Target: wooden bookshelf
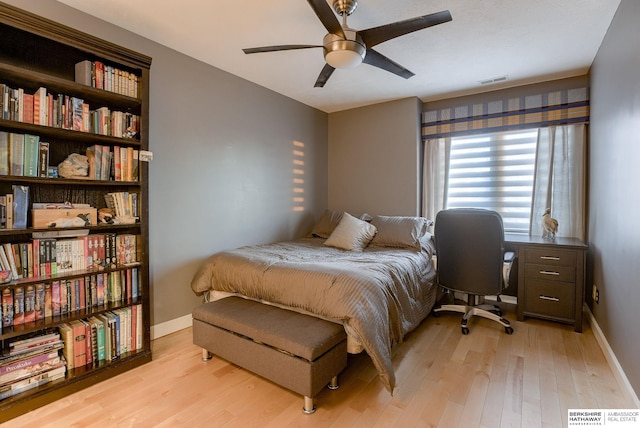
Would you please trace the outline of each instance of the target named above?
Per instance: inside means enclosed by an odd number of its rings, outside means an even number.
[[[94,145],[133,148],[138,151],[148,151],[149,76],[151,61],[149,57],[9,5],[0,2],[0,84],[32,94],[43,86],[49,93],[82,99],[93,110],[103,107],[137,116],[138,131],[129,139],[70,129],[58,126],[35,124],[4,117],[0,110],[0,132],[35,135],[49,143],[49,166],[56,166],[72,153],[86,154],[87,148]],[[90,235],[113,233],[139,235],[136,268],[138,275],[138,297],[75,309],[71,308],[66,314],[51,316],[28,323],[5,326],[0,331],[0,348],[5,351],[12,340],[47,331],[54,331],[62,323],[82,319],[135,305],[141,305],[142,317],[142,348],[122,354],[116,359],[73,368],[64,377],[10,397],[0,400],[0,423],[106,379],[151,361],[148,225],[148,167],[146,162],[139,162],[137,180],[123,181],[64,178],[37,177],[17,175],[0,175],[0,196],[10,193],[13,185],[29,186],[29,213],[33,202],[64,202],[89,204],[98,209],[106,207],[105,195],[110,192],[132,192],[138,195],[138,221],[131,224],[92,224],[87,226]],[[136,79],[137,93],[133,96],[76,83],[75,65],[83,61],[99,62],[128,74]],[[0,292],[32,284],[85,277],[97,273],[94,267],[67,273],[51,275],[37,275],[15,278],[10,283],[0,285]],[[32,242],[34,233],[52,230],[32,227],[30,214],[25,229],[0,229],[0,245]],[[124,265],[102,267],[99,272],[116,273],[132,267]]]

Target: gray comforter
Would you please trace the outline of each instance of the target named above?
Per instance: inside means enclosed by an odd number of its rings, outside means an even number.
[[[244,247],[215,254],[207,260],[193,278],[191,286],[195,293],[200,294],[212,290],[231,292],[305,311],[330,319],[341,320],[362,345],[372,360],[385,387],[393,393],[395,379],[391,358],[391,348],[397,344],[427,316],[435,301],[434,271],[431,259],[431,249],[427,247],[420,251],[412,250],[368,247],[362,252],[345,251],[324,246],[321,238],[306,238],[295,241]]]

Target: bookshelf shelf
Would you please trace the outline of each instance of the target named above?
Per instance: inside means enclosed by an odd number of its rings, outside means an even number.
[[[0,392],[7,391],[6,385],[16,383],[14,395],[0,395],[0,423],[151,361],[151,343],[148,229],[148,164],[135,160],[137,174],[116,175],[115,150],[142,152],[149,149],[149,79],[151,58],[4,3],[0,2],[0,89],[8,88],[16,106],[11,115],[5,114],[6,98],[0,98],[0,133],[9,139],[33,136],[49,144],[48,166],[57,166],[73,153],[82,154],[104,147],[113,160],[105,163],[108,173],[100,179],[51,178],[46,167],[35,176],[11,171],[10,152],[3,154],[0,144],[0,198],[15,194],[16,188],[28,188],[26,228],[8,228],[0,221],[0,266],[5,267],[4,253],[9,267],[14,273],[11,281],[0,285],[0,299],[11,294],[11,301],[2,299],[3,318],[8,317],[3,304],[10,304],[12,315],[0,324],[0,368],[12,363],[14,344],[31,341],[50,333],[59,334],[65,345],[59,352],[60,364],[67,365],[63,377],[43,375],[45,380],[32,389],[17,387],[18,379],[0,378]],[[129,201],[129,210],[138,221],[128,224],[92,224],[88,226],[59,229],[33,226],[30,213],[34,203],[57,203],[86,204],[95,210],[114,206],[110,193],[134,195]],[[77,339],[73,326],[86,326],[86,336],[95,340],[96,320],[108,330],[111,343],[107,357],[96,358],[97,342],[87,342],[86,359],[77,359],[78,349],[69,349]],[[108,113],[108,132],[86,132],[97,128],[78,126],[72,119],[79,116],[77,109],[68,117],[71,98],[79,99],[83,104],[82,119],[93,120],[99,109]],[[16,112],[27,113],[23,96],[35,97],[42,87],[51,97],[46,99],[47,121],[31,121]],[[107,71],[115,83],[105,89],[90,86],[76,75],[78,63]],[[14,308],[30,309],[29,297],[41,311],[31,309],[35,318],[13,318]],[[116,115],[136,121],[122,133],[113,132],[117,127]],[[64,258],[64,269],[47,271],[37,267],[41,263],[53,266],[57,256]],[[136,243],[133,250],[125,255],[125,245],[110,243],[114,236]],[[81,230],[88,239],[72,237],[73,232]],[[92,287],[98,275],[105,288]],[[47,301],[46,297],[58,293],[60,300]],[[118,253],[118,262],[109,262],[109,250],[114,259]],[[9,169],[2,169],[6,154]],[[48,240],[46,252],[39,246]]]
[[[58,128],[10,120],[0,119],[0,127],[11,132],[41,135],[49,139],[60,140],[73,140],[78,142],[99,144],[137,147],[141,147],[141,142],[134,139],[130,139],[114,137],[109,136]]]

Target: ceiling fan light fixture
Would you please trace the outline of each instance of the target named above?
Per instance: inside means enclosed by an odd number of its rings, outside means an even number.
[[[362,63],[366,54],[366,49],[364,45],[356,40],[343,39],[333,34],[326,34],[324,41],[324,52],[325,62],[335,68],[353,68]],[[346,30],[347,37],[351,37],[356,38],[355,32]]]
[[[353,68],[361,64],[364,58],[365,57],[358,52],[350,50],[335,50],[329,52],[325,55],[325,59],[328,64],[335,68],[339,68],[344,69]]]

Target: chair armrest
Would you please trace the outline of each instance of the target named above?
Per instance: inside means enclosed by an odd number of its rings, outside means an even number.
[[[515,259],[515,252],[505,252],[504,255],[504,262],[507,263],[512,263]]]
[[[514,252],[505,252],[504,257],[503,270],[502,275],[503,273],[503,280],[504,288],[507,288],[509,286],[509,282],[510,272],[516,257]]]

